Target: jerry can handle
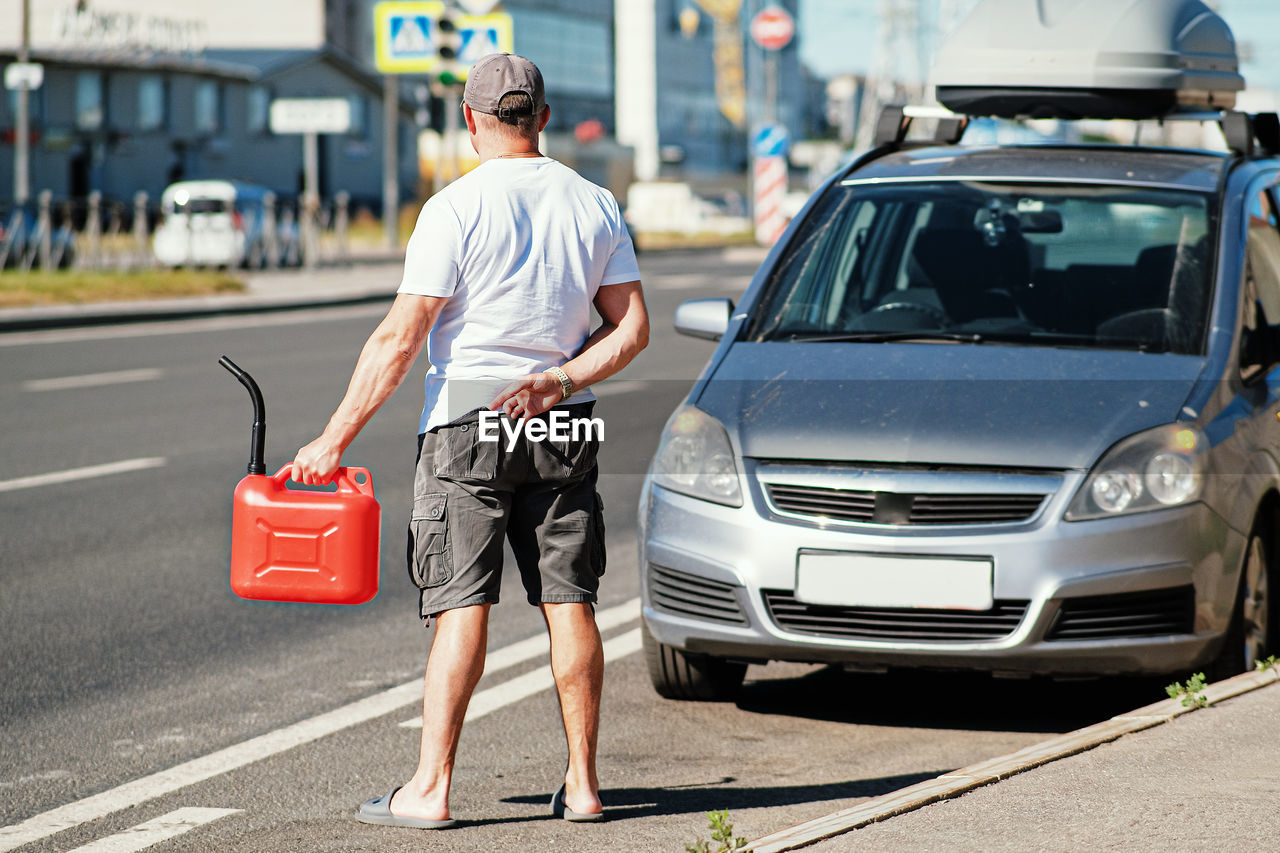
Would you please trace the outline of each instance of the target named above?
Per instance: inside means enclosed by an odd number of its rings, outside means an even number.
[[[340,467],[335,472],[332,482],[336,482],[340,492],[359,493],[370,497],[374,496],[372,477],[370,472],[367,468],[359,467]],[[292,470],[292,463],[285,463],[273,477],[277,485],[282,487],[289,481]]]

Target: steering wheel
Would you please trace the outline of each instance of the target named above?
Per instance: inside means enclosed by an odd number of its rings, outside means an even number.
[[[870,315],[895,311],[912,311],[923,315],[934,322],[938,328],[944,328],[948,321],[947,314],[941,309],[926,303],[918,302],[899,301],[891,302],[876,306],[866,313]]]

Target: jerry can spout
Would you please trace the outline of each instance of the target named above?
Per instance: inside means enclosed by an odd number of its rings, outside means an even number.
[[[266,475],[265,458],[265,403],[261,392],[257,384],[251,376],[226,356],[221,355],[218,362],[240,381],[248,391],[252,399],[254,418],[252,427],[251,446],[248,474]]]

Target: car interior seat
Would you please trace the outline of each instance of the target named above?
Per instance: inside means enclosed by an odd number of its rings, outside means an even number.
[[[1021,234],[1011,229],[994,245],[989,244],[983,234],[972,228],[923,229],[917,236],[914,251],[915,259],[936,290],[938,298],[953,323],[960,324],[979,318],[1019,317],[1019,312],[1013,294],[1026,286],[1030,273],[1029,249]]]
[[[1126,302],[1129,309],[1100,323],[1096,331],[1097,339],[1144,343],[1155,349],[1191,352],[1195,342],[1189,339],[1197,327],[1204,296],[1204,257],[1206,242],[1202,237],[1197,243],[1182,247],[1172,244],[1152,246],[1142,250],[1135,263],[1136,275],[1134,292]]]

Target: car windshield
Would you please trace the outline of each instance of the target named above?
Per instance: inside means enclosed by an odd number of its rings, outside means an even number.
[[[965,181],[833,186],[811,211],[774,269],[750,333],[753,340],[866,341],[942,340],[960,343],[991,342],[1200,354],[1209,306],[1209,212],[1205,193],[1139,187],[1044,185]]]
[[[180,214],[201,214],[226,213],[230,208],[229,203],[223,199],[209,198],[188,198],[182,201],[175,200],[173,206],[173,213]]]

